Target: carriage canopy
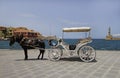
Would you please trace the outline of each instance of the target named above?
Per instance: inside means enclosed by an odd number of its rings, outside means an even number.
[[[63,28],[63,32],[88,32],[92,29],[89,27],[74,27],[70,28]]]

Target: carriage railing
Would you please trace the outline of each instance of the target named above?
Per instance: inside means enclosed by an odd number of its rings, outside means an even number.
[[[81,47],[85,45],[87,45],[87,44],[92,42],[92,40],[89,36],[89,38],[82,39],[77,45],[76,50],[77,52],[80,48]]]
[[[81,39],[78,41],[78,45],[80,43],[91,43],[92,41],[91,37],[89,37],[87,38]]]

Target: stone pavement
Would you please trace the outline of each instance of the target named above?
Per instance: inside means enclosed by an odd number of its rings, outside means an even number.
[[[6,50],[0,49],[0,78],[120,78],[120,51],[95,51],[97,52],[96,61],[88,63],[82,62],[79,58],[78,56],[72,57],[63,56],[62,59],[56,62],[55,62],[48,60],[47,53],[47,51],[46,51],[44,60],[36,60],[37,57],[39,53],[39,51],[35,50],[29,50],[29,60],[25,61],[24,59],[23,50],[14,50],[4,49]],[[37,52],[34,52],[35,51]]]

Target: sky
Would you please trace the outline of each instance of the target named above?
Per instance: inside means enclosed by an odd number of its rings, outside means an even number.
[[[61,37],[62,35],[62,29],[68,27],[80,27],[87,26],[92,28],[91,33],[92,38],[105,38],[108,31],[108,29],[110,26],[112,30],[112,34],[120,34],[120,0],[0,0],[0,26],[5,26],[10,27],[8,26],[16,27],[23,26],[33,30],[37,31],[46,36],[52,35],[56,35],[57,37]],[[82,34],[76,33],[73,34],[69,33],[67,34],[69,35],[65,34],[66,37],[71,38],[76,38],[80,36]]]

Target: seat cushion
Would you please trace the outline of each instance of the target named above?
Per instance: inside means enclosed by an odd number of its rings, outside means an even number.
[[[69,50],[75,50],[76,46],[77,45],[69,45]]]

